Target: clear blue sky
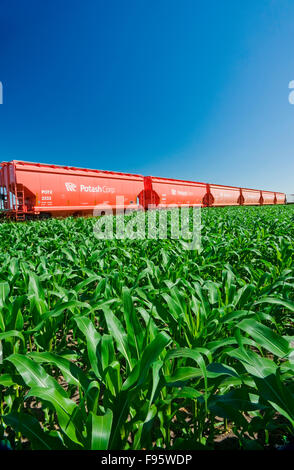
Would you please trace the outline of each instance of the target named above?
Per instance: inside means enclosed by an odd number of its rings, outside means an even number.
[[[294,106],[288,102],[288,83],[294,79],[294,0],[288,0],[71,0],[1,0],[0,19],[0,80],[3,84],[4,102],[0,107],[0,160],[16,159],[122,171],[289,192],[294,192]]]

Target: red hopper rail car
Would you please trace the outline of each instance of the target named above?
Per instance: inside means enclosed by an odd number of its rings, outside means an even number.
[[[0,212],[3,217],[19,220],[23,220],[31,218],[64,217],[72,215],[92,215],[95,208],[99,205],[100,210],[135,209],[142,208],[146,209],[151,205],[159,208],[180,206],[185,207],[199,206],[203,207],[247,205],[286,204],[286,195],[282,193],[188,181],[115,172],[19,161],[1,162],[0,175]]]
[[[117,208],[116,195],[124,195],[123,208],[131,206],[135,209],[139,207],[139,201],[137,197],[144,189],[144,176],[105,171],[84,169],[66,166],[61,166],[14,161],[1,164],[0,181],[2,205],[2,211],[10,217],[14,217],[19,220],[32,217],[65,217],[71,215],[90,215],[98,204],[104,204],[106,209]]]

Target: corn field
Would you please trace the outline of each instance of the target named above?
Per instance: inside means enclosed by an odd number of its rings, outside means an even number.
[[[93,234],[94,219],[71,218],[22,223],[1,223],[0,228],[0,337],[1,345],[0,376],[0,442],[12,449],[101,449],[217,449],[228,439],[237,449],[266,449],[293,440],[294,425],[294,206],[263,207],[210,208],[202,210],[202,251],[185,250],[180,240],[97,240]]]

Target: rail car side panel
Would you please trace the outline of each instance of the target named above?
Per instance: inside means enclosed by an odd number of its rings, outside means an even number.
[[[187,182],[178,180],[160,179],[162,178],[151,177],[152,181],[152,190],[159,196],[158,203],[158,207],[173,206],[199,206],[203,205],[203,199],[206,194],[207,190],[207,185],[203,183],[191,182]]]
[[[261,203],[261,193],[259,190],[247,189],[242,188],[243,204],[246,205],[260,205]]]
[[[212,202],[212,206],[231,206],[240,205],[240,188],[230,187],[223,186],[210,184],[209,186],[210,188],[210,194],[211,194],[213,198]]]
[[[17,181],[25,186],[26,194],[31,194],[35,202],[34,208],[36,212],[73,211],[73,212],[86,211],[91,211],[97,206],[102,206],[106,209],[120,206],[121,208],[130,207],[137,208],[137,198],[139,194],[144,188],[144,184],[143,177],[134,175],[114,173],[109,174],[97,171],[64,170],[59,168],[55,168],[50,171],[45,167],[37,168],[17,166]],[[120,196],[119,202],[116,196]]]
[[[276,204],[286,204],[286,195],[283,193],[276,193]]]
[[[274,192],[266,191],[262,191],[262,196],[263,204],[266,205],[275,204],[276,200],[275,194]]]

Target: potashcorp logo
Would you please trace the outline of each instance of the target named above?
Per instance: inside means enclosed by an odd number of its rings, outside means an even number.
[[[292,90],[289,94],[289,103],[293,105],[294,105],[294,80],[293,80],[289,82],[289,89],[293,89]]]
[[[68,182],[66,183],[65,184],[67,191],[74,192],[76,191],[76,185],[74,183]]]
[[[0,83],[0,104],[3,104],[3,86],[1,80]]]
[[[83,192],[91,192],[95,193],[98,192],[109,193],[113,193],[115,192],[115,188],[106,186],[99,186],[82,185],[81,183],[80,187],[80,191]]]

